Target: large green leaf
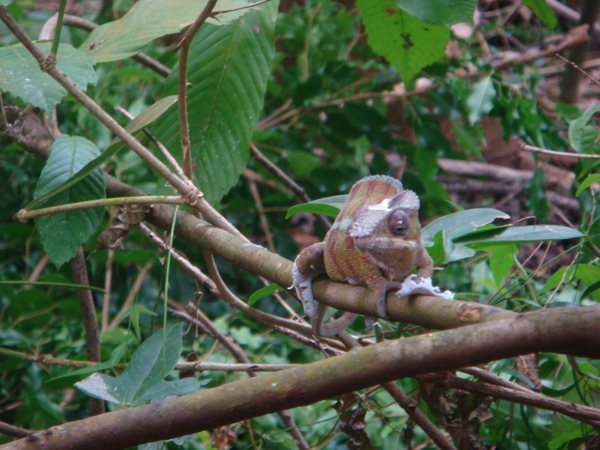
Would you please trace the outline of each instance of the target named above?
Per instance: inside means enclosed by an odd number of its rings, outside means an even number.
[[[0,91],[6,91],[32,105],[38,107],[51,114],[54,108],[68,92],[49,75],[41,71],[38,63],[24,46],[18,44],[10,46],[0,47]],[[57,56],[57,67],[63,72],[80,88],[86,90],[88,83],[95,83],[97,79],[93,66],[93,60],[84,53],[63,42]],[[49,54],[51,47],[51,43],[42,43],[37,45],[44,54]]]
[[[38,217],[36,221],[43,246],[51,261],[59,267],[73,257],[79,248],[95,231],[100,224],[103,210],[99,208],[87,209],[65,212]],[[98,156],[100,151],[94,144],[85,138],[63,135],[54,141],[49,158],[40,176],[34,194],[36,198],[41,196],[68,180],[89,162]],[[41,206],[47,207],[102,198],[105,198],[105,183],[102,168],[97,168],[88,176],[70,188],[55,196]]]
[[[98,62],[121,60],[140,52],[149,42],[164,35],[178,32],[195,21],[207,3],[207,0],[171,0],[167,1],[141,0],[135,4],[124,16],[117,20],[105,24],[93,30],[82,45],[81,49],[87,51]],[[240,17],[249,10],[243,8],[242,10],[219,15],[218,20],[208,19],[215,24],[225,24]],[[216,10],[224,10],[243,6],[248,4],[248,0],[219,0]]]
[[[452,25],[460,22],[473,23],[473,19],[477,0],[421,0],[417,1],[413,0],[394,0],[394,3],[400,8],[410,14],[425,22],[437,25]]]
[[[190,85],[188,89],[188,104],[192,158],[197,168],[197,182],[209,201],[219,200],[237,181],[249,158],[248,148],[253,130],[258,120],[274,54],[274,26],[277,10],[277,3],[271,2],[252,9],[240,20],[221,26],[205,24],[193,41],[191,45],[188,72]],[[181,161],[181,154],[177,108],[171,107],[157,122],[156,137]],[[176,93],[178,70],[174,70],[166,81],[166,94]]]
[[[450,33],[449,29],[424,22],[398,8],[392,0],[358,0],[357,5],[361,13],[368,37],[368,42],[376,52],[387,59],[398,71],[403,80],[409,80],[419,73],[421,69],[437,61],[442,57],[449,39]]]
[[[124,373],[117,377],[111,377],[103,374],[97,373],[75,384],[76,387],[91,396],[122,405],[134,406],[176,395],[183,395],[194,391],[201,387],[202,383],[192,378],[187,378],[170,382],[162,381],[174,367],[180,355],[182,344],[182,324],[175,324],[156,332],[136,350]]]

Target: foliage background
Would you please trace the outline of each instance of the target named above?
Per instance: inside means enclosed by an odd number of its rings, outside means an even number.
[[[513,224],[547,223],[578,228],[590,237],[587,247],[575,239],[543,243],[480,245],[476,255],[450,264],[436,274],[435,283],[459,293],[460,298],[521,312],[547,307],[590,305],[597,303],[597,217],[595,206],[595,160],[549,157],[520,151],[521,144],[586,154],[599,154],[594,116],[598,85],[582,77],[576,100],[565,98],[564,61],[544,54],[543,39],[554,36],[558,43],[566,42],[574,24],[552,12],[545,2],[453,2],[456,17],[426,1],[419,12],[408,9],[410,2],[362,0],[358,2],[309,1],[270,3],[235,17],[203,25],[191,48],[188,100],[196,176],[209,201],[248,238],[291,260],[303,246],[321,239],[326,231],[320,222],[305,214],[286,219],[287,208],[301,201],[249,149],[250,142],[274,164],[304,188],[311,199],[346,193],[355,181],[370,174],[391,174],[420,195],[423,223],[463,208],[492,207],[509,213]],[[72,361],[86,361],[86,335],[74,289],[43,283],[74,283],[68,256],[48,261],[48,240],[62,253],[70,241],[74,249],[84,243],[90,286],[102,286],[109,294],[93,293],[101,326],[101,361],[129,363],[135,350],[164,322],[164,280],[169,279],[168,295],[172,309],[200,299],[201,310],[256,363],[307,363],[326,356],[287,335],[278,333],[232,308],[194,281],[174,263],[166,271],[164,254],[135,227],[131,228],[123,250],[95,250],[99,234],[109,227],[116,210],[94,210],[100,226],[86,224],[87,235],[77,243],[70,234],[60,244],[52,231],[42,247],[44,219],[20,223],[11,217],[42,191],[44,161],[26,151],[7,133],[0,135],[0,261],[0,346],[1,350],[0,421],[35,431],[90,415],[88,397],[72,385],[88,376],[69,367],[26,360],[26,356],[50,355]],[[597,433],[592,425],[540,409],[450,389],[435,399],[445,398],[465,433],[482,445],[503,448],[577,448]],[[378,448],[434,445],[385,391],[376,389],[290,411],[309,445],[335,448],[355,439]],[[128,58],[104,58],[87,51],[90,62],[74,57],[83,68],[94,64],[95,76],[81,81],[90,96],[124,126],[130,121],[113,109],[118,106],[137,116],[161,99],[176,93],[179,29],[168,29],[167,22],[179,20],[172,5],[164,14],[164,25],[142,50],[173,71],[166,78]],[[598,406],[598,361],[546,353],[529,372],[512,359],[496,361],[487,367],[491,372],[567,402]],[[96,153],[118,148],[104,169],[119,179],[150,194],[172,192],[138,156],[123,146],[115,147],[111,132],[69,95],[55,106],[60,133],[87,139]],[[296,442],[278,416],[266,416],[232,426],[227,432],[202,433],[167,446],[189,448],[287,446],[294,449]],[[205,362],[234,362],[232,356],[215,338],[190,327],[183,338],[183,357],[194,352]],[[7,8],[30,36],[37,36],[44,22],[57,10],[44,3],[15,2]],[[125,1],[70,6],[68,12],[104,24],[121,16],[133,6]],[[219,270],[229,288],[245,300],[263,285],[257,277],[219,260]],[[176,104],[155,119],[148,128],[179,158]],[[398,382],[437,424],[449,423],[448,416],[439,418],[427,382],[408,379]],[[2,85],[6,123],[12,123],[28,102]],[[79,28],[65,27],[60,39],[76,48],[103,40]],[[27,133],[38,143],[52,138],[40,124],[41,109],[28,110]],[[385,15],[404,19],[416,42],[387,39],[395,24],[382,21]],[[247,375],[212,371],[194,375],[207,388]],[[176,237],[173,246],[206,271],[202,252]],[[253,302],[252,307],[277,315],[290,315],[271,295]],[[418,334],[418,326],[388,323],[383,328],[396,336]],[[0,51],[17,42],[6,28],[0,28]],[[531,60],[503,63],[527,51],[534,52]],[[445,26],[460,21],[468,22],[452,34]],[[65,216],[50,228],[82,218]],[[259,38],[240,39],[275,25]],[[121,365],[104,372],[113,376],[124,373]],[[301,312],[293,298],[284,300],[288,307]],[[364,321],[358,320],[352,330],[364,333]],[[357,417],[346,415],[352,405],[359,405]],[[180,372],[168,370],[167,380],[174,381]],[[596,66],[581,63],[593,78]],[[161,348],[178,348],[165,338]],[[588,189],[574,193],[588,179]],[[585,46],[595,51],[594,37]],[[66,178],[78,171],[72,164]],[[3,443],[13,438],[0,434]]]

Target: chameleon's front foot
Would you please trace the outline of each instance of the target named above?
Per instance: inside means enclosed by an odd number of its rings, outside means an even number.
[[[449,300],[453,300],[454,296],[454,293],[448,290],[442,292],[439,287],[432,285],[431,278],[427,277],[423,277],[415,274],[412,274],[404,280],[401,287],[395,295],[399,297],[404,297],[414,295],[424,295],[433,296]]]

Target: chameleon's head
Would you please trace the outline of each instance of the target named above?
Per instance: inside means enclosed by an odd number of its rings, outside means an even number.
[[[372,205],[366,205],[357,215],[349,231],[351,238],[384,237],[402,239],[410,239],[417,232],[420,236],[420,226],[417,215],[420,203],[418,197],[413,191],[408,190],[404,190],[391,198],[385,199],[380,203]]]
[[[380,267],[394,274],[393,279],[403,279],[410,271],[422,248],[421,235],[421,229],[418,217],[419,199],[413,191],[404,190],[386,201],[376,205],[366,206],[357,216],[352,226],[349,230],[349,234],[357,248],[363,251]]]

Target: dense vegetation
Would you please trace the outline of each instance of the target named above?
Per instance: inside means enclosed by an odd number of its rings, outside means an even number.
[[[600,437],[600,280],[597,200],[600,139],[594,116],[598,109],[596,1],[582,0],[573,11],[554,0],[503,1],[443,0],[270,1],[251,4],[244,0],[103,2],[68,5],[58,5],[0,0],[0,444],[18,440],[18,448],[76,446],[80,448],[263,448],[597,448]],[[372,331],[362,318],[333,339],[315,336],[291,290],[291,262],[302,248],[322,239],[344,198],[353,183],[370,174],[390,174],[419,195],[425,244],[436,265],[434,284],[454,292],[456,300],[388,297],[390,320],[379,320]],[[358,286],[322,281],[315,288],[318,299],[332,306],[376,316],[374,300]]]

